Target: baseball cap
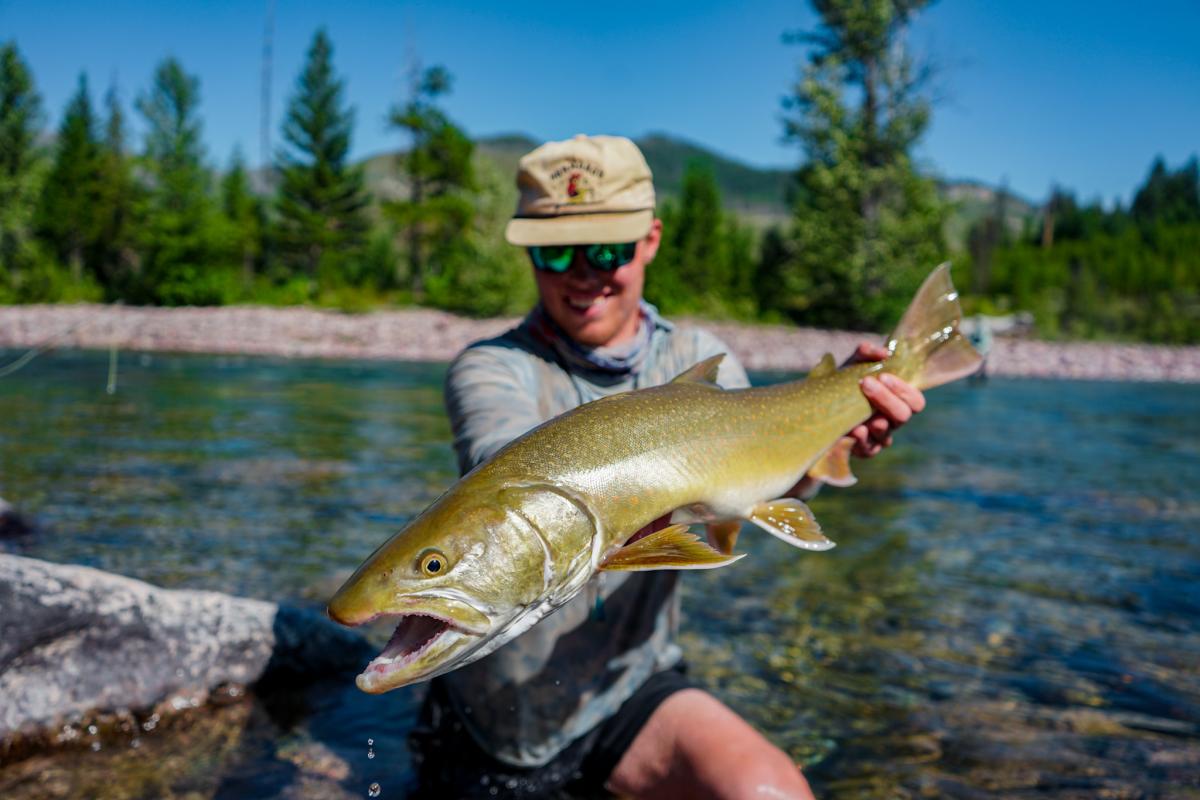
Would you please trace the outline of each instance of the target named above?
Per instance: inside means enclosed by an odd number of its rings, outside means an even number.
[[[505,229],[508,243],[520,246],[621,243],[638,240],[649,232],[654,218],[655,197],[651,173],[643,155],[630,139],[614,136],[588,136],[580,134],[568,140],[545,143],[525,156],[519,162],[517,180],[519,195],[517,210]]]

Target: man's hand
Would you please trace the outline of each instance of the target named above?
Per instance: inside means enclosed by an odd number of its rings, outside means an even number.
[[[852,452],[858,457],[869,458],[878,454],[882,449],[891,445],[893,432],[907,422],[914,415],[925,408],[925,400],[921,391],[893,375],[866,376],[860,383],[863,393],[875,412],[867,421],[851,430],[848,435],[856,442]],[[850,364],[885,360],[889,354],[886,348],[863,341],[845,364]]]

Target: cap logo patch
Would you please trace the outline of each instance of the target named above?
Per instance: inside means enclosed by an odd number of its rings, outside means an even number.
[[[586,203],[593,200],[593,183],[592,178],[602,180],[604,176],[604,170],[596,164],[573,158],[561,164],[548,175],[549,180],[565,195],[566,202],[570,204]]]
[[[590,192],[590,188],[581,184],[583,177],[583,173],[577,172],[572,172],[568,178],[566,189],[567,201],[570,203],[575,203],[584,202]]]

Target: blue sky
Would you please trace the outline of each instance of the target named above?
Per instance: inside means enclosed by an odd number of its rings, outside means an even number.
[[[774,0],[743,4],[696,0],[689,3],[615,0],[600,4],[552,2],[304,2],[275,0],[272,136],[278,142],[278,124],[314,30],[326,25],[335,44],[335,63],[357,112],[356,156],[401,147],[402,140],[383,124],[388,107],[402,97],[408,63],[444,64],[456,78],[447,109],[473,136],[520,131],[538,138],[562,138],[578,132],[673,133],[754,165],[795,166],[800,150],[781,142],[781,100],[798,72],[801,49],[781,43],[783,31],[811,27],[815,18],[805,3]],[[918,154],[927,167],[946,177],[1002,182],[1029,198],[1043,198],[1054,182],[1075,190],[1084,198],[1127,199],[1158,153],[1176,165],[1200,150],[1200,1],[1147,2],[945,2],[925,12],[911,34],[910,45],[940,68],[935,87],[940,103]],[[259,159],[262,32],[269,0],[254,2],[0,1],[0,40],[14,39],[33,71],[53,126],[83,70],[97,97],[115,80],[127,105],[145,88],[157,61],[172,54],[201,79],[205,138],[212,162],[224,165],[237,143],[252,163]]]

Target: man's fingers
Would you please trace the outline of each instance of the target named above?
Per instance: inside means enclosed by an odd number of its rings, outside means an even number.
[[[888,419],[876,413],[866,424],[872,440],[881,444],[890,437],[891,424]]]
[[[881,381],[909,406],[913,413],[920,413],[925,408],[925,399],[923,393],[912,385],[889,373],[883,373],[879,376]]]
[[[864,378],[860,383],[862,391],[875,412],[864,424],[857,426],[849,434],[855,443],[852,451],[857,457],[870,458],[892,444],[892,433],[925,407],[924,395],[913,386],[891,374],[883,373],[877,377],[873,375]],[[887,356],[886,350],[863,342],[856,352],[855,357],[876,355],[875,350],[883,351],[881,358]]]
[[[879,443],[872,441],[865,445],[861,445],[856,444],[852,451],[857,457],[864,458],[871,458],[878,454],[884,448]]]
[[[878,379],[872,376],[868,376],[862,380],[861,385],[864,394],[873,408],[879,413],[884,415],[891,423],[893,427],[899,427],[911,418],[913,411],[911,407]]]
[[[856,427],[849,432],[849,437],[854,440],[854,445],[852,449],[853,454],[861,458],[869,458],[877,454],[882,449],[882,445],[875,441],[870,432],[867,425],[863,424]]]
[[[854,441],[852,452],[859,457],[865,457],[865,452],[872,440],[866,424],[855,426],[847,435]]]
[[[850,357],[844,362],[844,366],[857,363],[872,362],[884,360],[889,356],[888,350],[883,346],[869,342],[860,342]]]

